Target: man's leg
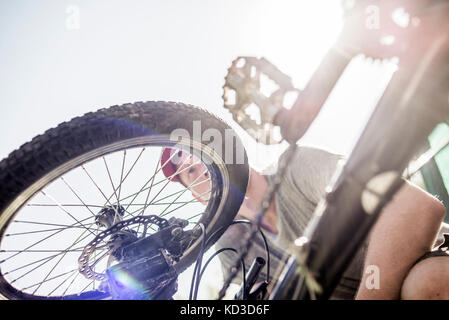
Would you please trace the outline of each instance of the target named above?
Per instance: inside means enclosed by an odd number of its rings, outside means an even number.
[[[449,255],[447,256],[433,257],[425,259],[416,264],[410,271],[406,277],[403,284],[401,294],[401,299],[416,300],[439,299],[445,300],[449,299]]]
[[[385,207],[371,232],[365,262],[365,270],[378,270],[378,286],[369,286],[371,274],[364,272],[356,299],[400,299],[402,284],[414,263],[427,252],[431,250],[437,236],[440,226],[445,214],[445,207],[436,199],[424,191],[407,183],[399,191],[391,202]]]

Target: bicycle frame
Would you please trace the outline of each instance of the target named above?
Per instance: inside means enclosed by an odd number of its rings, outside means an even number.
[[[317,208],[303,236],[296,258],[291,258],[269,299],[312,299],[305,277],[312,277],[321,286],[321,291],[312,293],[319,299],[329,299],[345,269],[375,223],[382,209],[403,183],[402,174],[411,158],[419,152],[427,137],[435,126],[449,117],[448,97],[449,86],[449,33],[443,28],[439,29],[435,27],[449,16],[449,7],[446,3],[439,11],[434,11],[422,20],[423,27],[407,37],[408,44],[413,44],[407,53],[399,56],[399,67],[383,95],[345,165],[335,174],[331,188],[327,193],[324,200]],[[310,123],[300,124],[299,133],[292,134],[293,137],[301,136],[304,130]],[[335,81],[335,74],[328,84],[327,89],[332,88]],[[344,60],[340,58],[339,71],[345,65]],[[322,105],[315,105],[315,116]],[[305,272],[298,276],[298,266]],[[335,53],[330,53],[326,58],[335,57]],[[289,128],[293,131],[294,127],[290,124]]]

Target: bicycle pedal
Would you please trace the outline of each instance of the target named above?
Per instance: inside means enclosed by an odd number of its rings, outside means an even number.
[[[274,144],[282,142],[282,138],[280,132],[276,132],[276,126],[274,120],[277,114],[282,110],[288,109],[288,98],[291,96],[296,100],[299,90],[293,87],[291,78],[283,73],[265,58],[247,57],[239,57],[232,62],[225,79],[225,83],[223,87],[223,95],[224,107],[231,112],[235,121],[252,137],[258,142],[266,144]]]

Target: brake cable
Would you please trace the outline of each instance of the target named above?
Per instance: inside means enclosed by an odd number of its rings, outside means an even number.
[[[297,148],[297,144],[290,144],[285,153],[285,157],[280,159],[278,169],[272,182],[268,184],[268,189],[264,196],[261,207],[255,218],[255,223],[251,224],[251,228],[244,241],[242,248],[237,261],[244,261],[250,250],[254,239],[261,226],[261,222],[271,203],[272,202],[281,182],[287,167],[296,152]],[[239,271],[240,263],[236,263],[232,269],[231,267],[231,272],[219,292],[218,300],[222,300],[225,295],[227,290]]]

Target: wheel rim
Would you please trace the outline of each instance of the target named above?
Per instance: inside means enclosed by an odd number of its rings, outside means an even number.
[[[93,224],[95,214],[103,205],[118,203],[124,206],[129,217],[141,214],[156,214],[165,217],[173,216],[187,218],[192,226],[199,221],[208,220],[207,233],[214,224],[223,209],[229,186],[228,173],[223,161],[211,148],[196,141],[177,141],[175,146],[183,149],[192,148],[194,154],[202,153],[202,159],[208,159],[206,164],[210,179],[210,200],[205,207],[197,201],[186,199],[190,193],[186,188],[168,181],[161,172],[159,160],[162,147],[175,145],[175,143],[163,137],[146,136],[125,140],[96,149],[65,163],[42,177],[18,196],[4,211],[0,217],[1,240],[0,247],[0,267],[3,285],[16,295],[26,298],[54,298],[71,297],[76,294],[98,290],[98,283],[86,283],[75,267],[81,249],[101,230]],[[146,164],[145,155],[154,159],[146,175],[139,176],[144,180],[137,183],[131,177],[142,163]],[[199,239],[183,254],[184,258],[199,245]],[[127,186],[135,185],[138,192],[127,192]],[[70,195],[71,199],[61,198],[63,193]],[[82,178],[89,183],[90,187],[80,182]],[[101,182],[98,174],[103,166]],[[202,206],[202,212],[198,211],[198,205]],[[113,168],[121,167],[118,173]],[[93,197],[104,201],[93,201]],[[182,209],[184,216],[179,216]]]

